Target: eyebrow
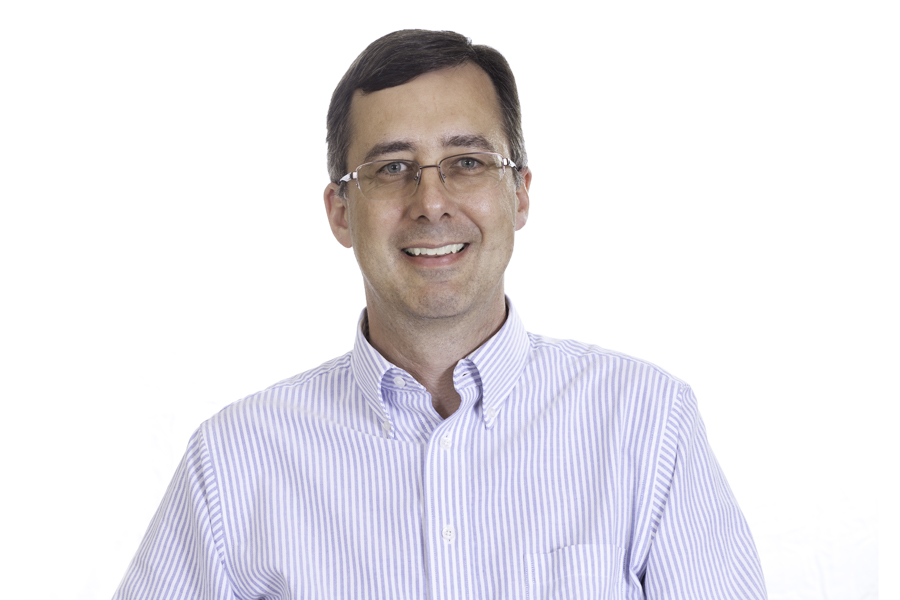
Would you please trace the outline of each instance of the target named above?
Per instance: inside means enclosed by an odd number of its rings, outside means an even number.
[[[455,135],[446,137],[441,141],[444,148],[455,147],[469,148],[493,152],[497,151],[485,136],[477,135]]]
[[[393,141],[379,143],[373,146],[368,152],[364,158],[363,163],[369,162],[378,156],[399,152],[411,152],[415,150],[415,146],[412,142],[404,140],[397,140]]]
[[[464,135],[454,135],[448,136],[442,139],[442,146],[445,148],[455,147],[476,149],[491,152],[496,152],[494,147],[487,138],[481,135],[473,134],[475,135],[462,134]],[[395,140],[393,141],[383,142],[376,144],[368,151],[363,160],[364,163],[373,161],[376,157],[399,152],[414,152],[417,146],[412,142],[408,140]]]

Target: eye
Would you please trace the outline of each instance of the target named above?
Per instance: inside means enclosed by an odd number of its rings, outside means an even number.
[[[379,172],[387,175],[396,175],[406,171],[409,167],[406,163],[397,161],[399,162],[392,162],[388,163],[381,167]]]
[[[488,154],[467,154],[448,157],[445,161],[442,168],[445,175],[452,178],[469,177],[481,177],[490,174],[490,165],[485,161],[489,160],[492,155]]]
[[[471,156],[464,156],[457,161],[456,166],[461,169],[468,170],[476,169],[483,165],[481,162],[475,158]]]

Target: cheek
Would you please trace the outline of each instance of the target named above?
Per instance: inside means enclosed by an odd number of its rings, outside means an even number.
[[[516,222],[516,200],[514,194],[512,198],[506,197],[495,198],[491,201],[484,202],[477,207],[479,220],[488,228],[500,229],[501,230],[509,227],[514,229]]]
[[[400,213],[396,207],[387,205],[375,207],[365,204],[361,201],[351,207],[348,218],[351,239],[355,248],[362,250],[369,254],[374,253],[383,253],[385,248],[391,245],[391,237],[396,228]]]
[[[365,205],[360,201],[355,199],[348,207],[348,224],[350,229],[350,233],[355,245],[365,243],[370,236],[370,232],[377,229],[373,225],[372,220],[373,216]]]

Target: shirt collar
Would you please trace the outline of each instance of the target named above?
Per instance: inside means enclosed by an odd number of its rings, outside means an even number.
[[[392,425],[388,408],[382,396],[382,380],[386,372],[395,367],[382,356],[367,340],[364,331],[367,327],[367,309],[363,309],[359,317],[353,351],[351,355],[351,367],[353,375],[364,396],[366,403],[373,411],[381,423],[388,437],[393,437]]]
[[[507,298],[508,316],[498,332],[461,361],[457,368],[465,361],[471,362],[477,370],[482,386],[481,416],[487,428],[492,428],[517,382],[527,360],[530,346],[528,335],[511,301]],[[354,347],[351,357],[351,369],[368,405],[380,421],[388,437],[393,438],[393,426],[390,411],[382,393],[383,379],[388,371],[399,368],[385,359],[367,340],[364,331],[367,317],[365,308],[360,314]]]
[[[504,324],[498,332],[468,356],[479,372],[482,384],[482,415],[486,428],[492,428],[518,381],[527,361],[530,348],[530,339],[511,301],[507,296],[508,315]]]

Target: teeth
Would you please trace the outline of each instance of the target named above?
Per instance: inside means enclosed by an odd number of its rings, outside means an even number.
[[[407,254],[415,256],[423,255],[434,256],[440,256],[460,252],[466,244],[451,244],[438,248],[407,248],[404,250]]]

